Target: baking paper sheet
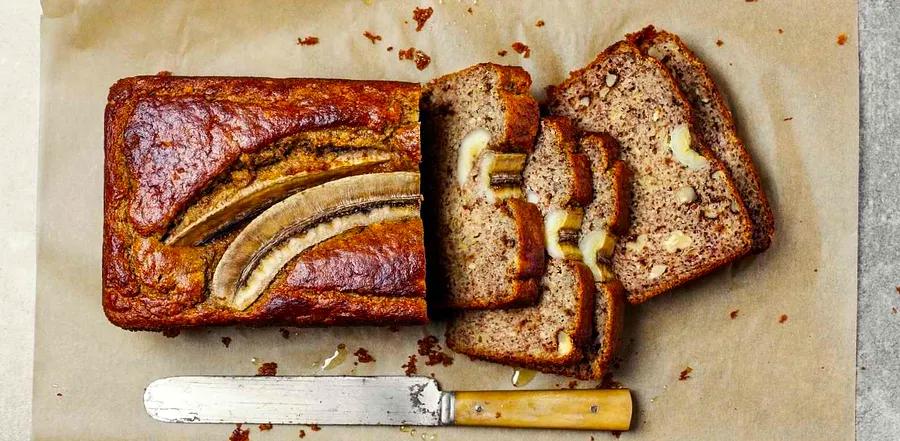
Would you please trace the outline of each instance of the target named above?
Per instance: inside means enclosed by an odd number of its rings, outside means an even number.
[[[622,439],[761,440],[844,440],[853,439],[857,229],[858,94],[856,1],[631,1],[627,2],[471,1],[416,2],[372,1],[99,1],[45,0],[42,33],[42,83],[37,320],[34,389],[34,433],[37,440],[227,439],[234,426],[162,424],[152,420],[142,411],[142,389],[155,378],[192,374],[254,374],[260,361],[276,361],[281,375],[361,374],[401,374],[408,355],[416,352],[416,340],[430,334],[442,336],[442,324],[391,331],[380,328],[289,329],[288,340],[277,329],[220,328],[185,331],[175,338],[123,331],[107,323],[100,306],[103,111],[108,88],[117,78],[166,70],[182,75],[232,75],[332,77],[421,81],[483,61],[523,65],[533,76],[536,96],[625,34],[651,23],[677,33],[707,62],[733,105],[740,129],[761,171],[776,214],[778,233],[771,249],[649,303],[628,310],[625,342],[615,379],[633,390],[637,405],[633,431],[621,435]],[[613,439],[605,433],[419,427],[414,435],[396,428],[324,428],[316,433],[304,426],[308,439],[433,439],[564,439]],[[434,374],[446,390],[511,388],[511,368],[456,356],[452,367],[418,365],[420,374]],[[354,357],[330,371],[317,367],[340,344],[368,349],[377,362],[353,366]],[[415,46],[433,57],[430,66],[419,72],[410,61],[398,61],[397,50]],[[252,426],[252,440],[296,440],[300,427],[277,427],[264,433]],[[567,387],[570,379],[539,374],[527,388]],[[417,5],[434,7],[434,15],[418,33],[411,12]],[[509,48],[517,40],[532,48],[527,60]],[[317,46],[297,46],[297,37],[319,36]],[[368,30],[384,38],[374,44],[361,35]],[[850,37],[843,46],[836,43],[841,32]],[[679,374],[690,366],[689,378],[679,381]],[[232,338],[227,349],[219,339]]]

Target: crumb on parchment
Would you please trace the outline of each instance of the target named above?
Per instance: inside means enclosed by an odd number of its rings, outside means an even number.
[[[848,39],[848,35],[844,33],[840,33],[837,37],[837,44],[841,46],[845,45]]]
[[[689,366],[680,372],[678,380],[680,381],[684,381],[690,378],[691,378],[690,373],[694,370]]]
[[[517,41],[510,45],[514,51],[524,56],[522,58],[529,58],[531,53],[530,47],[521,42]]]
[[[376,44],[377,41],[381,41],[382,37],[367,30],[368,31],[364,31],[363,36],[368,39],[369,39],[372,44]]]
[[[319,43],[319,38],[314,36],[309,36],[305,37],[299,37],[297,40],[297,45],[304,46],[310,46],[315,45]]]
[[[432,15],[434,11],[432,7],[422,8],[416,7],[413,12],[413,20],[416,21],[417,25],[415,30],[418,32],[421,31],[428,20]]]

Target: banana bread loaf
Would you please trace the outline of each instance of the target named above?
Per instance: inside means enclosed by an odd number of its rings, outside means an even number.
[[[105,171],[103,264],[103,307],[111,323],[131,330],[156,330],[202,325],[245,324],[253,325],[394,324],[426,322],[423,228],[419,213],[419,111],[420,88],[417,84],[372,81],[152,76],[121,79],[110,90],[105,119]]]

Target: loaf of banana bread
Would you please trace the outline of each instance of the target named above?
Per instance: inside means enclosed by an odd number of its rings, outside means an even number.
[[[426,322],[424,245],[418,170],[420,159],[419,106],[420,88],[417,84],[376,81],[149,76],[123,79],[111,87],[105,117],[105,158],[103,268],[103,306],[108,318],[114,325],[133,330],[159,330],[201,325],[245,324],[254,325],[395,324]]]

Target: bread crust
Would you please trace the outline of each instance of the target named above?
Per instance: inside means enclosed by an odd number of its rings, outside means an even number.
[[[563,116],[544,116],[541,120],[542,126],[555,130],[562,139],[559,144],[562,148],[568,166],[573,174],[572,191],[567,200],[561,201],[563,206],[574,207],[587,205],[593,198],[593,189],[590,162],[583,152],[576,138],[576,131],[570,120]]]
[[[208,283],[217,262],[235,234],[226,232],[195,248],[166,246],[160,241],[176,216],[245,155],[264,151],[282,139],[296,137],[314,145],[341,137],[353,146],[381,145],[393,158],[376,171],[417,171],[420,160],[418,125],[419,84],[392,82],[337,80],[155,76],[126,78],[111,87],[105,115],[103,282],[103,307],[108,318],[114,325],[133,330],[160,330],[193,326],[235,324],[262,325],[389,324],[428,322],[424,297],[424,251],[421,222],[416,219],[397,228],[398,241],[377,264],[383,265],[389,278],[403,275],[402,280],[375,280],[375,285],[360,289],[365,283],[360,279],[304,281],[301,287],[289,284],[281,274],[248,310],[236,311],[208,297]],[[356,249],[341,262],[373,270],[372,250],[386,251],[378,238],[364,233],[365,229],[347,234],[357,236]],[[312,171],[328,164],[306,164]],[[391,289],[401,283],[400,297]]]
[[[755,165],[744,143],[738,136],[733,114],[724,97],[716,85],[708,68],[687,46],[677,35],[664,31],[657,31],[652,24],[642,30],[625,37],[642,50],[646,54],[649,47],[656,41],[667,41],[676,45],[699,77],[704,89],[712,98],[713,104],[725,123],[720,132],[726,137],[733,154],[738,156],[746,178],[742,184],[750,189],[740,191],[745,203],[749,203],[748,196],[755,195],[754,204],[748,204],[748,210],[753,222],[753,243],[751,251],[757,253],[764,251],[770,246],[775,234],[775,225],[774,216],[767,196],[762,186],[762,181]],[[671,72],[675,78],[675,72]]]
[[[732,199],[737,202],[741,228],[734,247],[717,259],[710,259],[688,271],[680,273],[679,277],[667,279],[641,290],[630,290],[627,297],[628,302],[632,304],[640,304],[658,295],[669,291],[690,281],[701,277],[739,258],[750,251],[752,243],[752,224],[745,204],[735,186],[730,173],[714,154],[696,134],[693,113],[687,98],[677,85],[676,81],[669,70],[659,61],[642,53],[640,49],[628,40],[622,40],[604,50],[587,66],[571,72],[569,77],[558,85],[548,87],[548,101],[552,114],[562,100],[560,91],[573,85],[581,76],[613,55],[624,53],[655,65],[659,72],[666,78],[672,92],[677,98],[675,105],[679,106],[684,114],[698,153],[705,157],[711,168],[725,174],[726,188]]]

